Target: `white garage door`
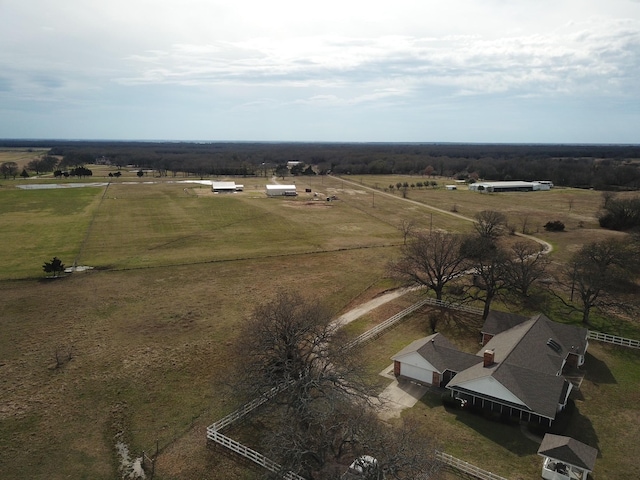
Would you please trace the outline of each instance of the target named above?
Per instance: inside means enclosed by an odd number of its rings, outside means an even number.
[[[415,366],[402,363],[400,373],[402,376],[414,379],[426,384],[431,385],[432,383],[433,375],[432,371],[421,368]]]

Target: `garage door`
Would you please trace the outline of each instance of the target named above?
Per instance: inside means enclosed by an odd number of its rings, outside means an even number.
[[[432,371],[421,368],[415,366],[402,363],[400,373],[402,376],[414,379],[426,384],[431,385],[432,383],[433,373]]]

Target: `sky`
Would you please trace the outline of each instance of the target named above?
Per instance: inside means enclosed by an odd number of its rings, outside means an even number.
[[[558,143],[640,143],[640,0],[396,0],[389,2],[350,0],[325,0],[313,3],[289,0],[0,0],[0,138],[214,141],[387,142]]]

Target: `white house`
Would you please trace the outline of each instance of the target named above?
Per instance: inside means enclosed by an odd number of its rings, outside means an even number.
[[[297,196],[296,186],[294,185],[266,185],[266,196]]]
[[[525,420],[551,424],[557,413],[565,408],[573,384],[563,376],[565,368],[575,368],[584,363],[584,358],[588,345],[586,329],[554,322],[541,314],[530,318],[491,311],[482,330],[484,347],[475,355],[458,351],[443,335],[436,334],[415,341],[393,356],[395,375],[429,385],[444,386],[451,391],[452,395],[469,405]]]

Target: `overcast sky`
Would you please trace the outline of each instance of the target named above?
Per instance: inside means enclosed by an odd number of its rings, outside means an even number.
[[[0,138],[269,141],[630,143],[640,143],[640,0],[396,0],[389,2],[350,0],[324,0],[320,2],[277,0],[0,0]]]

